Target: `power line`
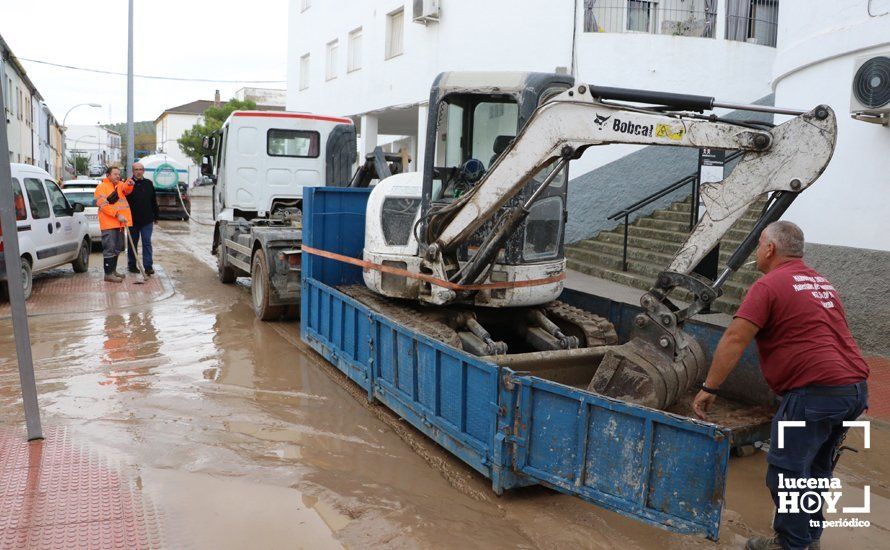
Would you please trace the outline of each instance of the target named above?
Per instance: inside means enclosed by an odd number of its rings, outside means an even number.
[[[230,80],[214,79],[186,78],[150,75],[141,75],[135,74],[134,78],[171,81],[194,82],[246,84],[277,84],[286,83],[286,80]],[[94,73],[119,76],[127,76],[127,73],[80,67],[21,57],[17,57],[18,60],[66,69]]]

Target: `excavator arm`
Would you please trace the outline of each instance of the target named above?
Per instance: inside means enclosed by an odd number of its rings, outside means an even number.
[[[816,180],[831,158],[836,140],[836,119],[830,107],[818,106],[809,113],[749,105],[750,109],[798,115],[773,129],[689,112],[731,105],[715,103],[713,98],[577,85],[538,108],[527,124],[480,181],[470,191],[440,213],[432,212],[429,226],[438,234],[428,235],[424,264],[434,275],[462,284],[477,283],[495,258],[501,243],[521,222],[533,202],[553,178],[545,178],[528,202],[502,218],[473,260],[461,268],[453,258],[454,251],[488,221],[538,173],[552,165],[552,175],[591,146],[619,143],[738,150],[745,152],[737,166],[723,182],[703,185],[702,194],[706,212],[655,287],[665,290],[678,286],[690,289],[696,297],[705,296],[703,303],[715,298],[727,276],[708,286],[688,275],[757,198],[772,191],[789,194],[773,208],[770,215],[776,217],[777,209],[785,210],[793,198]],[[434,287],[430,296],[432,303],[446,303],[454,298],[452,291]],[[613,99],[659,104],[651,107],[636,107],[607,101]]]

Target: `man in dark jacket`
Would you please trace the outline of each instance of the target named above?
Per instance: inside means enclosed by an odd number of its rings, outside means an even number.
[[[144,166],[139,163],[133,163],[133,178],[135,185],[131,194],[127,196],[133,217],[133,224],[130,230],[134,246],[128,250],[128,270],[132,273],[138,273],[136,254],[141,238],[143,250],[142,254],[143,266],[147,275],[154,275],[151,237],[153,230],[153,224],[156,224],[159,217],[159,209],[152,180],[144,178]]]

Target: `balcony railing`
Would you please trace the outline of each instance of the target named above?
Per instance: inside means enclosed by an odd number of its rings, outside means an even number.
[[[718,0],[584,0],[584,32],[626,33],[643,33],[712,38],[716,37],[717,9]],[[725,29],[725,39],[776,47],[779,0],[726,0]]]
[[[658,1],[638,0],[584,0],[584,32],[632,32],[715,38],[717,0],[662,0]]]

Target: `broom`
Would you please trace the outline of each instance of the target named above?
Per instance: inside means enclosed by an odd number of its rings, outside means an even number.
[[[125,242],[125,255],[127,252],[127,242],[133,250],[139,272],[133,284],[145,284],[146,280],[146,275],[142,261],[139,256],[137,248],[133,241],[129,230],[125,227],[121,229],[125,232],[127,239]]]

